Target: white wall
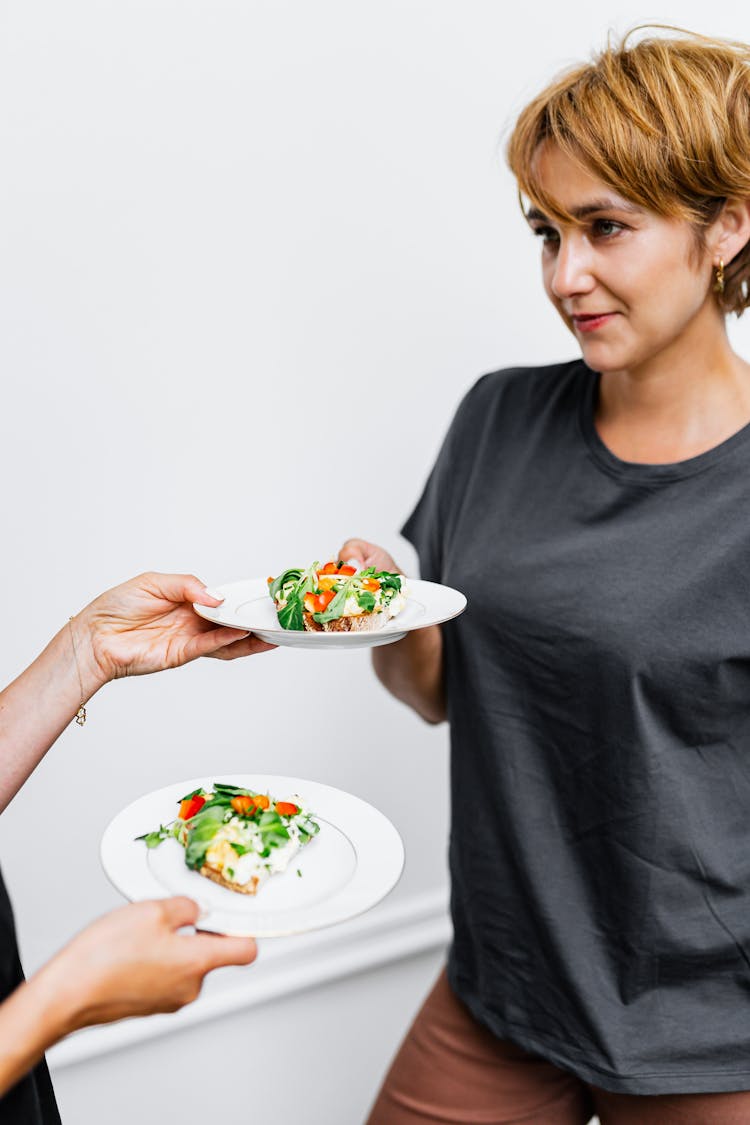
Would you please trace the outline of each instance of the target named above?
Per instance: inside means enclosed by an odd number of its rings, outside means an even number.
[[[257,1009],[237,1010],[218,1023],[213,1022],[184,1029],[159,1042],[134,1043],[116,1054],[53,1072],[62,1121],[77,1125],[130,1125],[140,1118],[144,1125],[180,1119],[189,1102],[189,1120],[213,1120],[217,1113],[217,1081],[234,1080],[227,1105],[238,1111],[237,1121],[253,1120],[251,1106],[241,1100],[259,1097],[263,1116],[286,1110],[294,1120],[332,1125],[354,1125],[363,1121],[404,1029],[404,1013],[415,1012],[439,969],[437,953],[402,960],[384,970],[339,979]]]
[[[479,373],[504,364],[545,362],[575,354],[575,346],[541,297],[535,246],[518,213],[513,184],[502,163],[502,139],[518,108],[552,73],[602,43],[608,31],[651,19],[750,40],[750,11],[736,0],[710,11],[696,0],[603,8],[597,3],[506,5],[496,0],[383,0],[376,5],[347,0],[66,0],[8,0],[0,6],[0,339],[3,586],[0,682],[10,680],[62,623],[98,590],[142,569],[190,569],[212,582],[265,574],[333,552],[350,533],[369,536],[414,563],[396,531],[411,508],[458,398]],[[103,827],[121,806],[147,790],[196,773],[251,770],[309,776],[358,793],[384,809],[404,835],[409,861],[393,902],[444,893],[447,810],[445,731],[427,728],[378,689],[364,655],[277,653],[232,666],[211,661],[160,677],[113,685],[91,703],[86,728],[69,730],[0,822],[0,852],[17,911],[25,961],[31,970],[86,921],[119,901],[98,868],[97,845]],[[19,838],[28,817],[55,809],[55,848],[43,830]],[[91,1083],[117,1072],[118,1055],[91,1066]],[[747,324],[736,336],[750,355]],[[217,1022],[206,1050],[220,1041]],[[68,1120],[84,1120],[71,1102]]]

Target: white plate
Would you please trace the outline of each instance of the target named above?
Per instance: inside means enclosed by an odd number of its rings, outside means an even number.
[[[104,831],[100,850],[103,869],[114,886],[131,901],[183,894],[198,900],[209,913],[200,920],[200,929],[226,934],[271,937],[305,932],[342,922],[370,909],[392,889],[403,871],[404,851],[400,836],[389,820],[371,805],[357,797],[324,784],[290,777],[245,774],[217,775],[181,781],[141,797],[119,813]],[[209,789],[218,781],[269,794],[282,801],[298,793],[321,828],[316,837],[301,849],[284,872],[270,876],[255,896],[242,895],[217,885],[184,865],[184,849],[175,839],[168,839],[152,850],[136,838],[176,819],[179,798],[200,787]]]
[[[423,580],[408,579],[408,596],[404,610],[379,630],[372,632],[307,632],[283,629],[279,624],[275,608],[268,592],[268,582],[264,579],[250,579],[214,587],[208,592],[225,600],[216,608],[193,604],[197,613],[216,623],[250,631],[264,641],[281,646],[307,648],[352,648],[384,645],[401,639],[410,631],[441,623],[459,615],[466,607],[466,597],[452,588]]]

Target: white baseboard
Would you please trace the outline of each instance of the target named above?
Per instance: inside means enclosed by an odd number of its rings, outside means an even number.
[[[208,979],[199,1000],[177,1013],[123,1021],[78,1032],[53,1048],[47,1055],[51,1070],[72,1066],[111,1051],[119,1050],[241,1009],[245,1009],[410,957],[426,953],[449,944],[451,933],[444,888],[427,891],[410,900],[387,902],[351,922],[312,934],[280,939],[268,939],[260,944],[258,958],[253,967],[220,969]]]

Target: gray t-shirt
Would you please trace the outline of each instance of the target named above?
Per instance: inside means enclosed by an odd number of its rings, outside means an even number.
[[[707,453],[677,464],[654,466],[621,462],[600,441],[592,424],[599,377],[580,361],[540,368],[501,371],[481,378],[462,402],[405,535],[418,549],[423,577],[455,586],[469,598],[465,614],[444,627],[446,688],[451,729],[452,815],[450,858],[455,935],[448,969],[453,988],[485,1026],[606,1089],[641,1094],[750,1089],[750,425]]]

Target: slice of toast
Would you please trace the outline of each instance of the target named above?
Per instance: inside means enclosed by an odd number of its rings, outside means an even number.
[[[221,873],[214,868],[205,864],[198,870],[201,875],[234,892],[250,895],[255,895],[260,881],[257,875],[252,876],[249,882],[245,884],[241,884],[226,880]]]
[[[388,617],[384,612],[361,614],[354,616],[344,616],[322,624],[315,621],[312,614],[305,612],[303,616],[305,632],[347,632],[374,631],[379,629],[386,624]]]

